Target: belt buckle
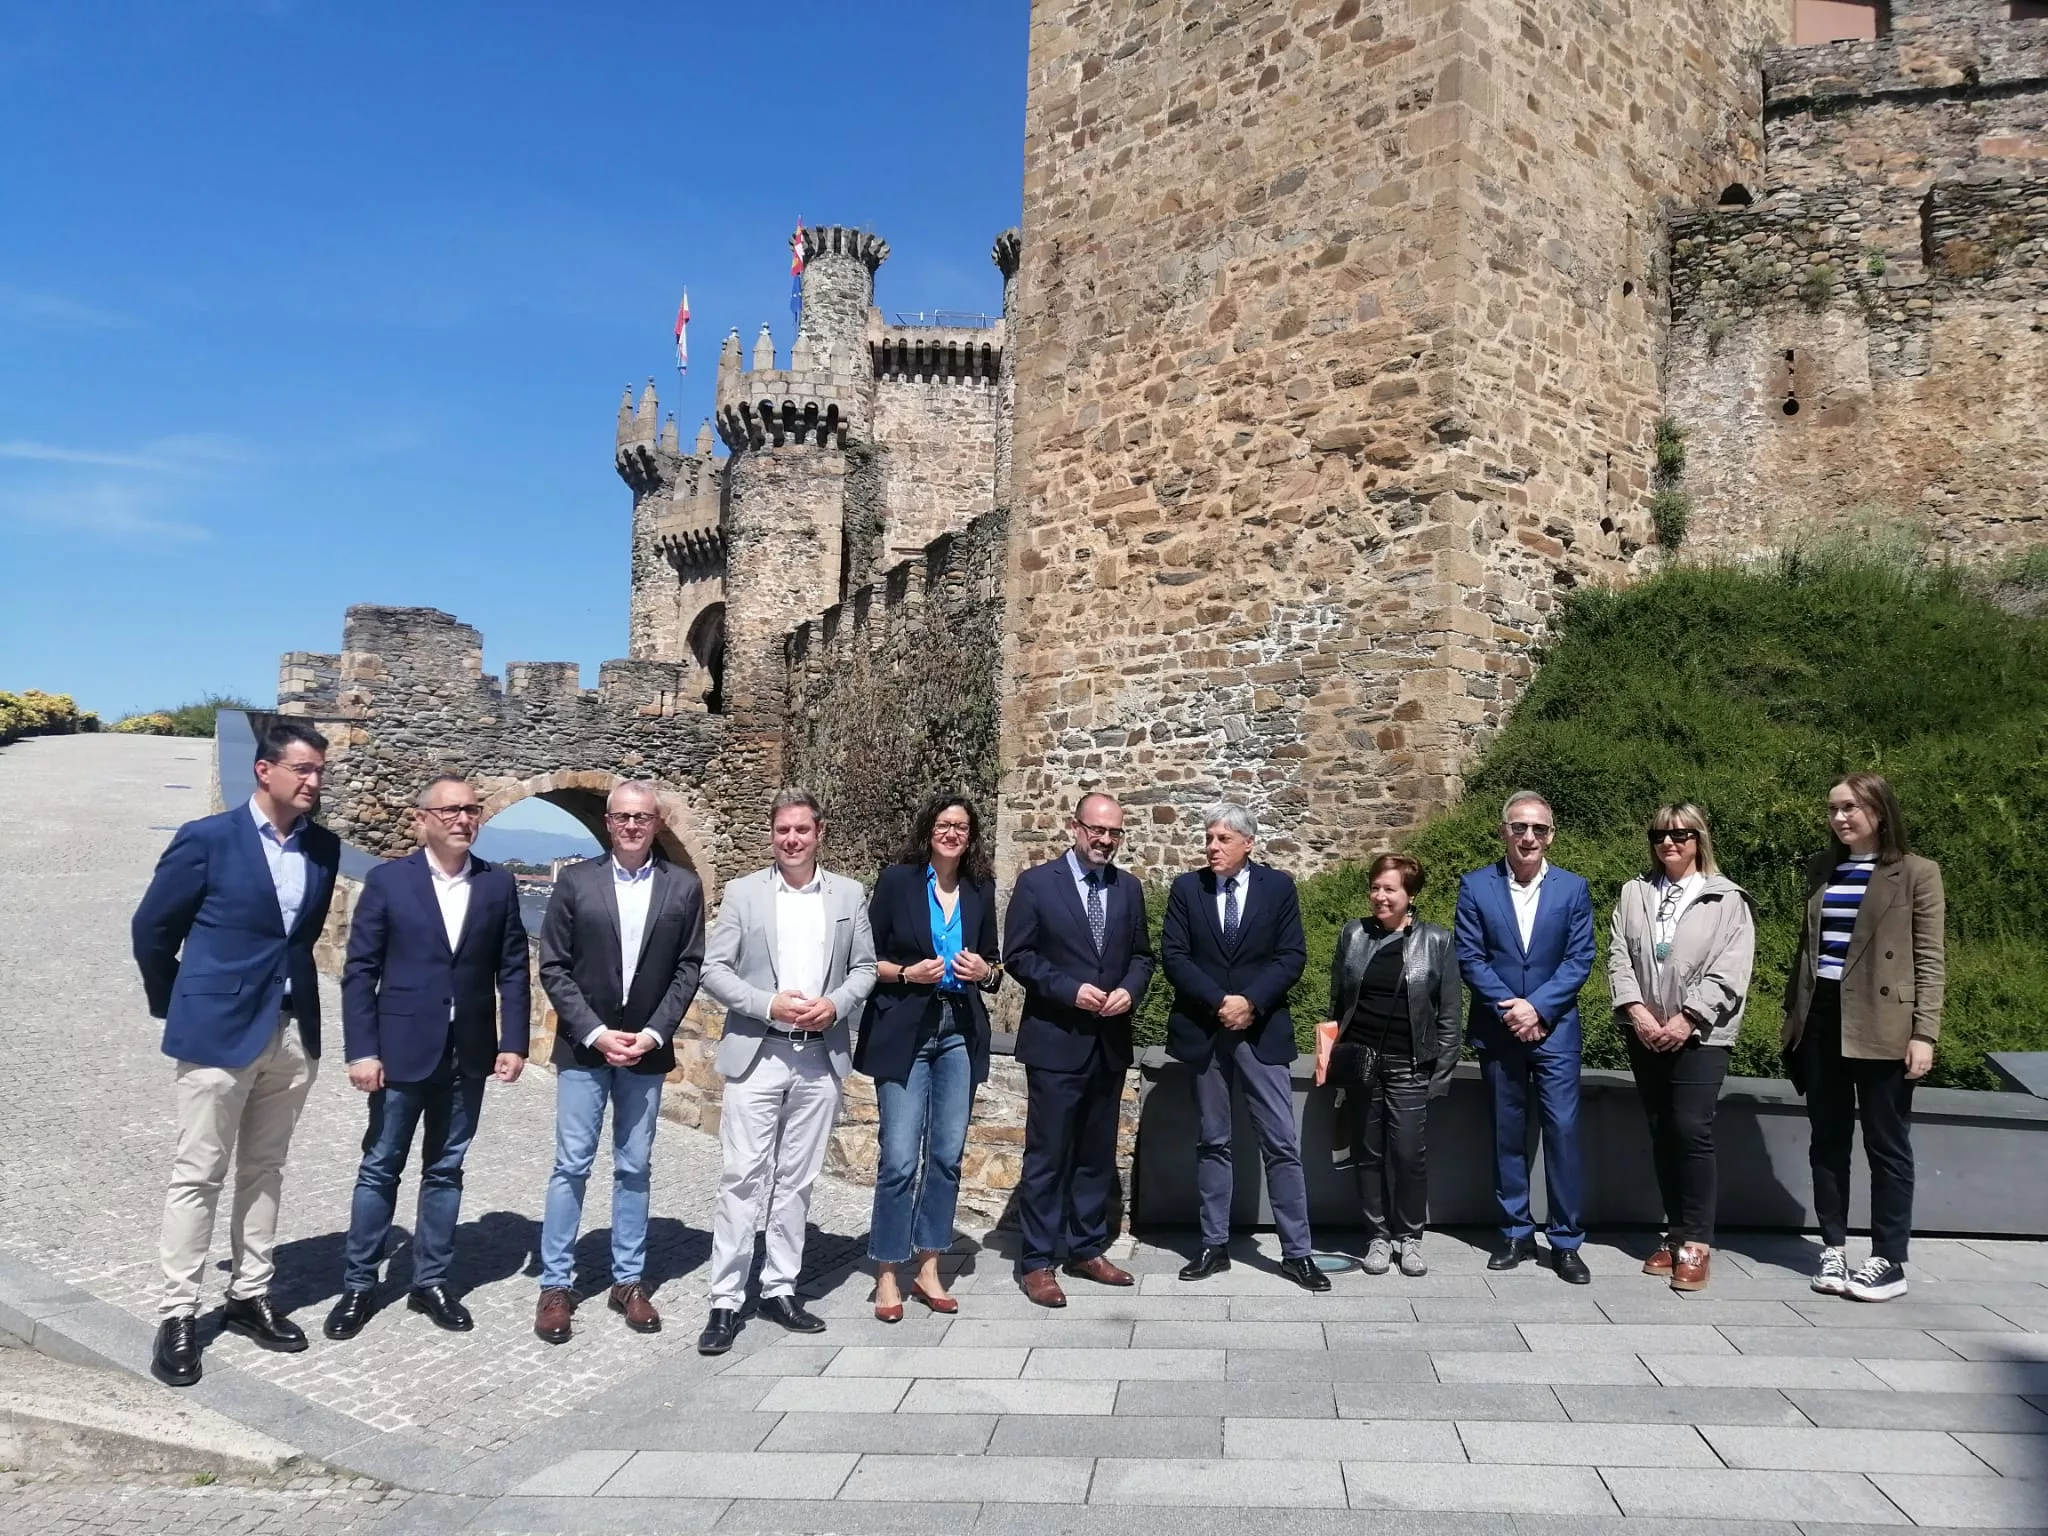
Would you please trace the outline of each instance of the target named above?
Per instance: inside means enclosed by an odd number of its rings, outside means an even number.
[[[792,1050],[799,1053],[803,1050],[807,1042],[808,1032],[796,1030],[790,1030],[786,1036],[791,1042]]]

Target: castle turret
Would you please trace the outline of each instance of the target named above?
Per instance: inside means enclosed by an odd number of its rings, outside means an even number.
[[[1004,341],[998,372],[998,405],[995,432],[995,500],[998,508],[1012,505],[1012,434],[1015,400],[1014,349],[1009,340],[1015,334],[1018,276],[1021,260],[1021,231],[1014,226],[996,236],[991,258],[1003,276],[1002,312]]]
[[[808,348],[812,368],[838,373],[851,369],[858,383],[872,384],[872,370],[867,358],[867,333],[875,273],[888,256],[889,245],[877,236],[843,226],[825,226],[804,230],[803,299],[797,341]]]

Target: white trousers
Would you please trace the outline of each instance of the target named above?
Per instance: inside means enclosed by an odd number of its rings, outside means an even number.
[[[720,1122],[723,1165],[714,1222],[710,1277],[710,1307],[736,1309],[742,1306],[756,1229],[766,1228],[766,1249],[759,1290],[763,1297],[792,1295],[800,1271],[811,1187],[824,1162],[842,1098],[822,1040],[799,1049],[772,1035],[764,1039],[748,1072],[724,1085]]]
[[[163,1275],[160,1315],[164,1318],[193,1315],[197,1311],[219,1198],[231,1161],[236,1175],[231,1220],[232,1271],[227,1295],[245,1299],[264,1296],[270,1286],[282,1177],[292,1134],[316,1076],[317,1062],[306,1053],[297,1025],[284,1019],[262,1054],[250,1065],[236,1070],[177,1061],[173,1080],[177,1141],[161,1228],[160,1259]]]

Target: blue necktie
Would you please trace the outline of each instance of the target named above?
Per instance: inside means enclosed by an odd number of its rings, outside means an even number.
[[[1086,877],[1088,886],[1087,915],[1094,947],[1099,957],[1104,948],[1106,925],[1106,919],[1101,876],[1091,871]]]
[[[1236,892],[1237,878],[1232,877],[1224,882],[1225,901],[1223,919],[1223,934],[1226,944],[1234,946],[1237,942],[1240,926],[1240,911]]]

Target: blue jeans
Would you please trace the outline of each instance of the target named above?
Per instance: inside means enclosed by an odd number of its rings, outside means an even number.
[[[649,1164],[664,1077],[608,1067],[567,1066],[558,1075],[555,1162],[547,1190],[540,1247],[542,1288],[569,1288],[573,1280],[573,1250],[579,1230],[586,1183],[593,1164],[607,1102],[612,1107],[614,1178],[611,1211],[612,1284],[625,1284],[642,1279],[649,1211]]]
[[[879,1150],[868,1257],[878,1262],[904,1263],[916,1252],[941,1252],[951,1247],[964,1144],[973,1096],[968,1042],[956,1028],[943,1031],[921,1047],[903,1081],[878,1080]],[[951,1024],[949,1007],[943,1023]]]
[[[410,1083],[389,1082],[368,1097],[368,1120],[345,1245],[343,1286],[350,1291],[373,1290],[395,1213],[399,1183],[417,1127],[425,1125],[413,1251],[412,1286],[416,1289],[447,1283],[463,1188],[463,1161],[477,1127],[486,1078],[460,1066],[451,1056],[428,1080]]]

